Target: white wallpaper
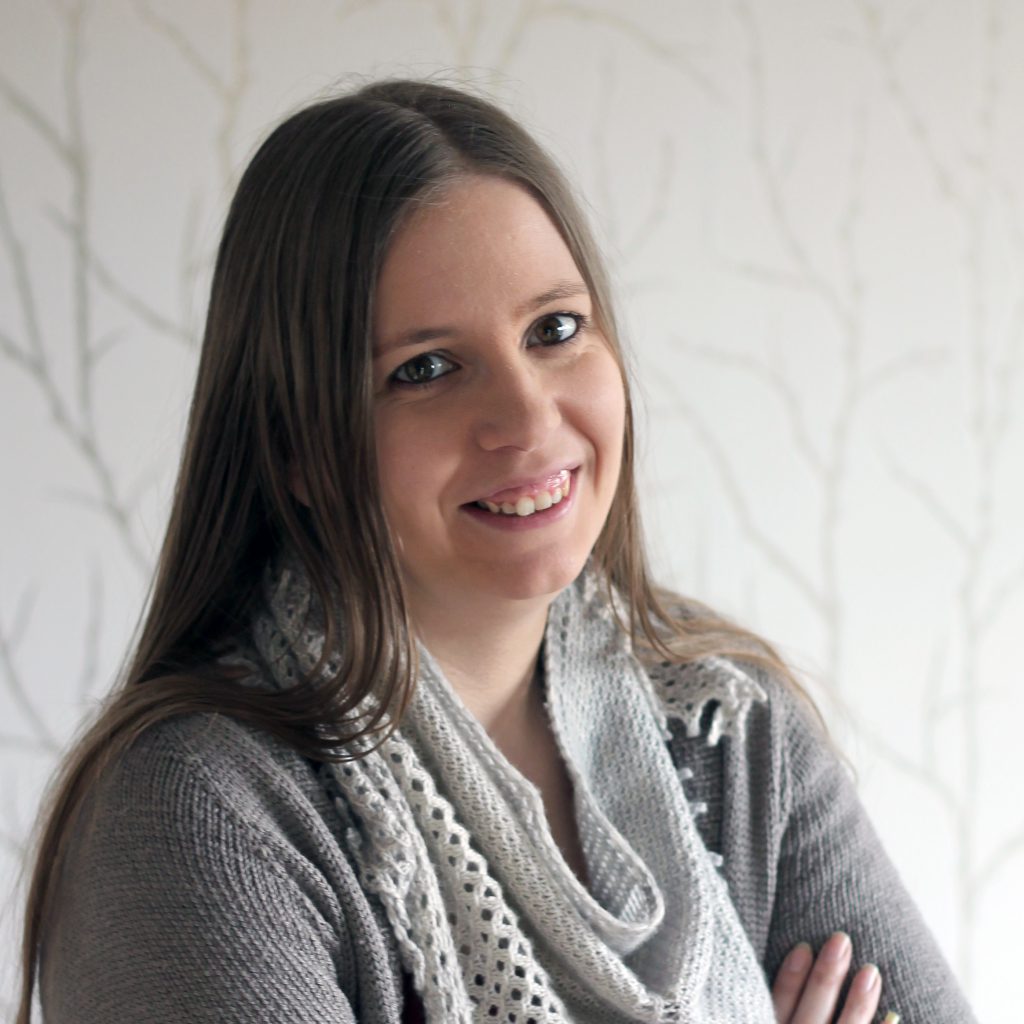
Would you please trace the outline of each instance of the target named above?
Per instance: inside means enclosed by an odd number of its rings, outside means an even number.
[[[1024,4],[975,0],[736,0],[732,2],[520,0],[224,0],[214,3],[143,0],[4,0],[0,14],[0,528],[0,871],[9,892],[43,784],[81,715],[109,686],[137,618],[164,519],[194,366],[212,251],[234,178],[268,125],[297,104],[362,75],[437,73],[478,83],[527,121],[581,184],[613,259],[641,396],[646,512],[661,577],[767,633],[810,676],[883,839],[985,1022],[1015,1020],[1024,902],[1020,643],[1024,636]],[[14,900],[3,917],[4,962],[13,960]]]

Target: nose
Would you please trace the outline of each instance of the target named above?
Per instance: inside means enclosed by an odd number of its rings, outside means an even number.
[[[551,374],[524,354],[521,358],[504,362],[492,370],[486,385],[480,388],[476,416],[476,435],[479,445],[486,450],[512,449],[531,451],[542,447],[562,420],[558,390]]]

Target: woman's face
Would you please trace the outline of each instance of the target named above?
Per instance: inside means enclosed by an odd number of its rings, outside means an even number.
[[[540,205],[524,189],[499,178],[478,176],[460,180],[435,203],[416,209],[397,234],[381,270],[375,304],[375,409],[378,462],[385,512],[398,549],[402,572],[413,609],[424,599],[454,608],[492,599],[551,597],[578,575],[608,516],[620,469],[625,415],[624,388],[619,368],[604,336],[591,324],[592,302],[567,246]]]

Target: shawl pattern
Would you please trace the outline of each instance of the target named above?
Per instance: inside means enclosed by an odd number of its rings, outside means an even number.
[[[674,766],[666,744],[667,718],[678,717],[695,736],[704,710],[715,703],[709,742],[742,730],[748,708],[766,695],[756,681],[731,663],[717,658],[646,672],[635,657],[593,573],[589,570],[555,599],[549,611],[542,660],[549,720],[574,788],[577,824],[587,869],[586,887],[565,863],[548,826],[540,793],[499,751],[422,647],[415,693],[400,726],[382,745],[357,760],[321,766],[321,778],[345,823],[345,841],[364,890],[377,896],[431,1024],[494,1022],[567,1024],[598,1019],[609,1024],[734,1024],[774,1024],[767,983],[717,868],[721,861],[703,845],[684,791],[685,770]],[[277,686],[288,687],[310,672],[322,653],[324,639],[308,581],[297,561],[284,559],[266,570],[263,606],[253,621],[253,639]]]

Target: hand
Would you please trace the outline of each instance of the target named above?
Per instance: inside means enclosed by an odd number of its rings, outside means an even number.
[[[816,959],[809,944],[799,943],[787,956],[780,967],[772,989],[773,1002],[777,1024],[829,1024],[833,1019],[840,991],[848,971],[852,952],[850,938],[838,931],[826,941]],[[875,965],[867,964],[861,968],[853,978],[837,1024],[870,1024],[878,1004],[881,991],[880,975]],[[897,1024],[899,1017],[891,1013],[886,1019],[886,1024]]]

